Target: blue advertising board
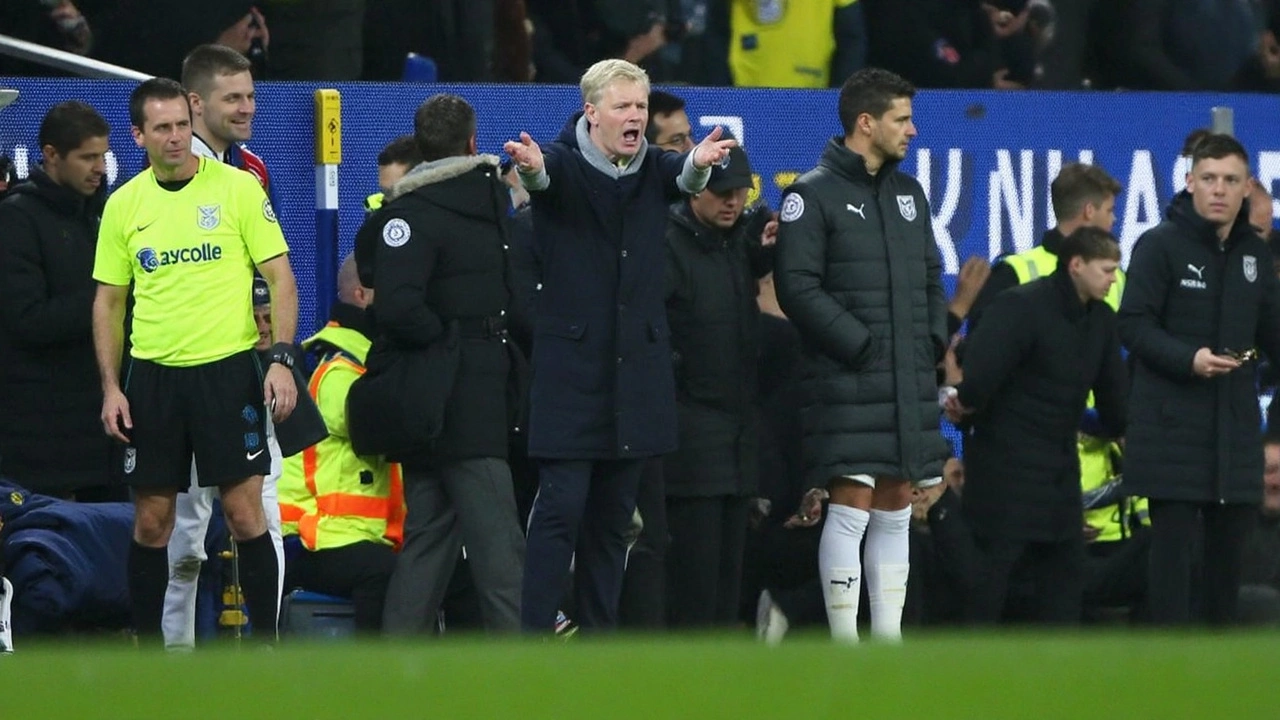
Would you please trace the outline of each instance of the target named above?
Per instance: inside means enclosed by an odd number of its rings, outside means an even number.
[[[1280,97],[1256,95],[924,91],[917,96],[913,109],[919,132],[903,168],[919,177],[930,198],[935,232],[950,284],[961,263],[973,254],[990,257],[1030,247],[1053,222],[1047,186],[1063,163],[1081,159],[1101,165],[1125,186],[1117,207],[1116,232],[1127,254],[1140,234],[1160,220],[1165,206],[1184,180],[1178,152],[1188,131],[1209,124],[1211,107],[1233,107],[1236,134],[1251,151],[1254,171],[1274,195],[1280,191]],[[479,151],[501,154],[502,143],[527,130],[537,141],[550,141],[581,103],[577,88],[561,86],[351,84],[332,85],[341,92],[343,157],[339,178],[339,254],[348,252],[363,216],[362,199],[376,189],[376,155],[390,139],[411,131],[413,111],[428,96],[441,91],[459,93],[477,107]],[[839,133],[835,91],[667,88],[686,99],[697,137],[722,124],[743,142],[752,163],[760,196],[776,209],[783,186],[815,164],[826,139]],[[314,83],[258,83],[258,113],[251,147],[269,163],[279,200],[278,213],[290,243],[301,292],[300,327],[304,333],[324,321],[316,315],[315,183],[313,108]],[[82,99],[98,107],[112,127],[109,181],[115,188],[143,167],[143,155],[128,130],[127,95],[134,84],[122,81],[0,78],[0,86],[20,89],[21,99],[0,113],[0,148],[16,160],[21,174],[40,156],[36,141],[40,120],[49,106],[66,99]]]

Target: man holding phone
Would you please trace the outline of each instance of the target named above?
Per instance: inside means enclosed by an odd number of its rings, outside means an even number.
[[[1236,620],[1241,567],[1241,549],[1262,498],[1264,463],[1255,369],[1249,365],[1260,347],[1274,363],[1280,356],[1280,282],[1267,266],[1271,251],[1248,224],[1249,165],[1246,148],[1229,135],[1208,134],[1193,146],[1186,190],[1175,197],[1164,222],[1143,234],[1133,250],[1126,290],[1118,315],[1120,336],[1133,361],[1132,391],[1127,435],[1125,481],[1128,492],[1149,497],[1152,528],[1148,595],[1152,620],[1158,624],[1185,624],[1191,620],[1191,561],[1193,540],[1203,529],[1202,619],[1211,624],[1229,624]]]

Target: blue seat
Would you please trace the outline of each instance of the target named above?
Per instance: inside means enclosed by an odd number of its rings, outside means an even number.
[[[287,636],[314,639],[330,639],[347,638],[355,635],[354,607],[349,599],[295,588],[282,599],[280,618],[280,630],[282,635]]]
[[[436,83],[438,78],[438,66],[432,58],[409,52],[406,57],[402,72],[401,82],[420,83]]]

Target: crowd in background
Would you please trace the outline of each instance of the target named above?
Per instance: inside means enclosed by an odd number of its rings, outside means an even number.
[[[172,75],[188,48],[212,41],[233,47],[253,59],[258,80],[400,80],[409,52],[432,59],[440,81],[575,83],[588,66],[603,58],[621,58],[643,65],[655,82],[715,86],[836,87],[856,69],[869,65],[893,70],[921,88],[998,88],[1276,91],[1280,86],[1280,5],[1274,0],[859,0],[259,0],[215,0],[195,4],[165,0],[13,0],[0,9],[0,32],[155,75]],[[45,74],[48,69],[0,58],[0,74]]]

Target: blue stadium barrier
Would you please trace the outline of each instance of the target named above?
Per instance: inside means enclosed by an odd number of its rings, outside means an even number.
[[[1253,154],[1255,171],[1275,195],[1280,178],[1280,97],[1257,95],[1129,93],[1058,93],[979,91],[928,91],[918,94],[914,108],[919,135],[904,166],[920,178],[931,198],[934,227],[950,285],[960,264],[971,255],[993,256],[1030,247],[1052,222],[1047,185],[1062,163],[1083,157],[1106,168],[1126,186],[1117,208],[1116,232],[1127,254],[1142,231],[1159,221],[1164,207],[1183,182],[1178,156],[1186,132],[1209,124],[1212,106],[1234,107],[1236,133]],[[463,95],[477,108],[479,151],[501,154],[502,143],[526,129],[537,141],[551,140],[580,102],[577,88],[564,86],[265,83],[258,83],[258,115],[251,147],[268,161],[280,200],[279,215],[291,247],[301,295],[300,333],[308,333],[324,321],[317,313],[313,130],[313,91],[320,87],[334,87],[342,93],[343,160],[339,194],[339,252],[348,252],[363,216],[362,199],[376,188],[376,155],[390,139],[411,131],[413,110],[430,94],[445,91]],[[827,138],[839,133],[835,91],[710,88],[669,88],[686,99],[696,135],[719,123],[743,141],[759,179],[758,191],[776,209],[782,187],[814,164]],[[56,102],[77,97],[97,106],[112,126],[110,180],[113,188],[136,173],[144,159],[129,133],[127,98],[132,82],[66,79],[0,78],[0,86],[20,89],[22,98],[0,113],[0,150],[16,159],[22,171],[40,155],[35,140],[42,115]]]

